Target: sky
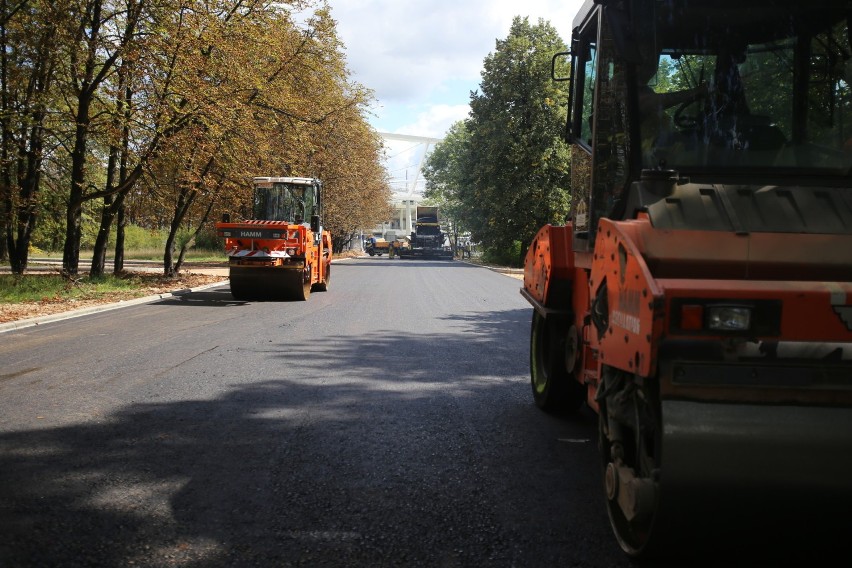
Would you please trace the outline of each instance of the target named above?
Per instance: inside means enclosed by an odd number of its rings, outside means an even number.
[[[345,54],[353,80],[374,91],[376,101],[367,119],[379,133],[402,134],[440,139],[454,122],[465,119],[469,111],[470,92],[478,89],[485,58],[495,50],[497,40],[507,38],[514,16],[527,16],[533,25],[540,18],[551,22],[565,42],[569,41],[572,21],[584,0],[404,0],[329,0],[332,16],[337,22],[338,33],[345,46]],[[400,193],[422,192],[423,183],[417,169],[425,152],[433,148],[432,144],[386,140],[387,166],[394,190]]]

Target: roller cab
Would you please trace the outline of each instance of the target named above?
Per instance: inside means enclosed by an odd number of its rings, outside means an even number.
[[[852,98],[852,46],[850,2],[766,0],[745,3],[725,0],[683,2],[599,0],[587,3],[575,20],[570,53],[557,55],[571,60],[570,92],[567,138],[572,148],[572,213],[564,226],[543,226],[528,249],[522,293],[534,307],[530,335],[530,366],[533,401],[546,411],[588,406],[598,413],[603,496],[616,540],[630,557],[664,556],[682,546],[711,546],[701,527],[716,529],[748,517],[756,527],[802,527],[802,519],[823,519],[852,498],[852,310]]]

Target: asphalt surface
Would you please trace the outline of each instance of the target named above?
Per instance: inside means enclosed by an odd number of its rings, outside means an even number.
[[[517,279],[457,262],[404,261],[373,258],[334,264],[330,292],[312,294],[307,302],[236,302],[226,286],[5,333],[0,351],[0,566],[499,566],[628,566],[610,534],[601,500],[591,417],[567,420],[542,414],[530,403],[527,357],[530,309],[519,293]]]
[[[238,302],[225,286],[3,333],[0,352],[0,566],[249,566],[632,567],[612,537],[603,505],[594,417],[588,410],[571,417],[550,416],[534,408],[529,390],[528,341],[531,309],[519,294],[520,281],[464,263],[368,258],[334,263],[330,291],[312,294],[307,302]]]

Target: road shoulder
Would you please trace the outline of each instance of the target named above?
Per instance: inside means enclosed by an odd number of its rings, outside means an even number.
[[[163,293],[105,304],[94,305],[47,315],[0,323],[0,333],[36,326],[95,313],[103,312],[125,307],[153,302],[168,298],[175,297],[192,292],[200,291],[228,284],[228,279],[193,288],[184,288],[167,293]]]

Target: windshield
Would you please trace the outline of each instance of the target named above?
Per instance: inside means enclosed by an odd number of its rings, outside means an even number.
[[[312,185],[284,183],[273,183],[271,187],[255,186],[253,218],[256,219],[302,223],[310,219],[314,206],[314,189]]]
[[[675,14],[672,1],[654,2],[656,13],[654,28],[640,33],[641,62],[637,67],[637,86],[643,168],[669,168],[683,171],[713,168],[786,171],[796,173],[848,175],[852,169],[852,53],[845,2],[728,2],[719,0],[716,10]],[[673,11],[669,18],[663,17],[666,9]]]

